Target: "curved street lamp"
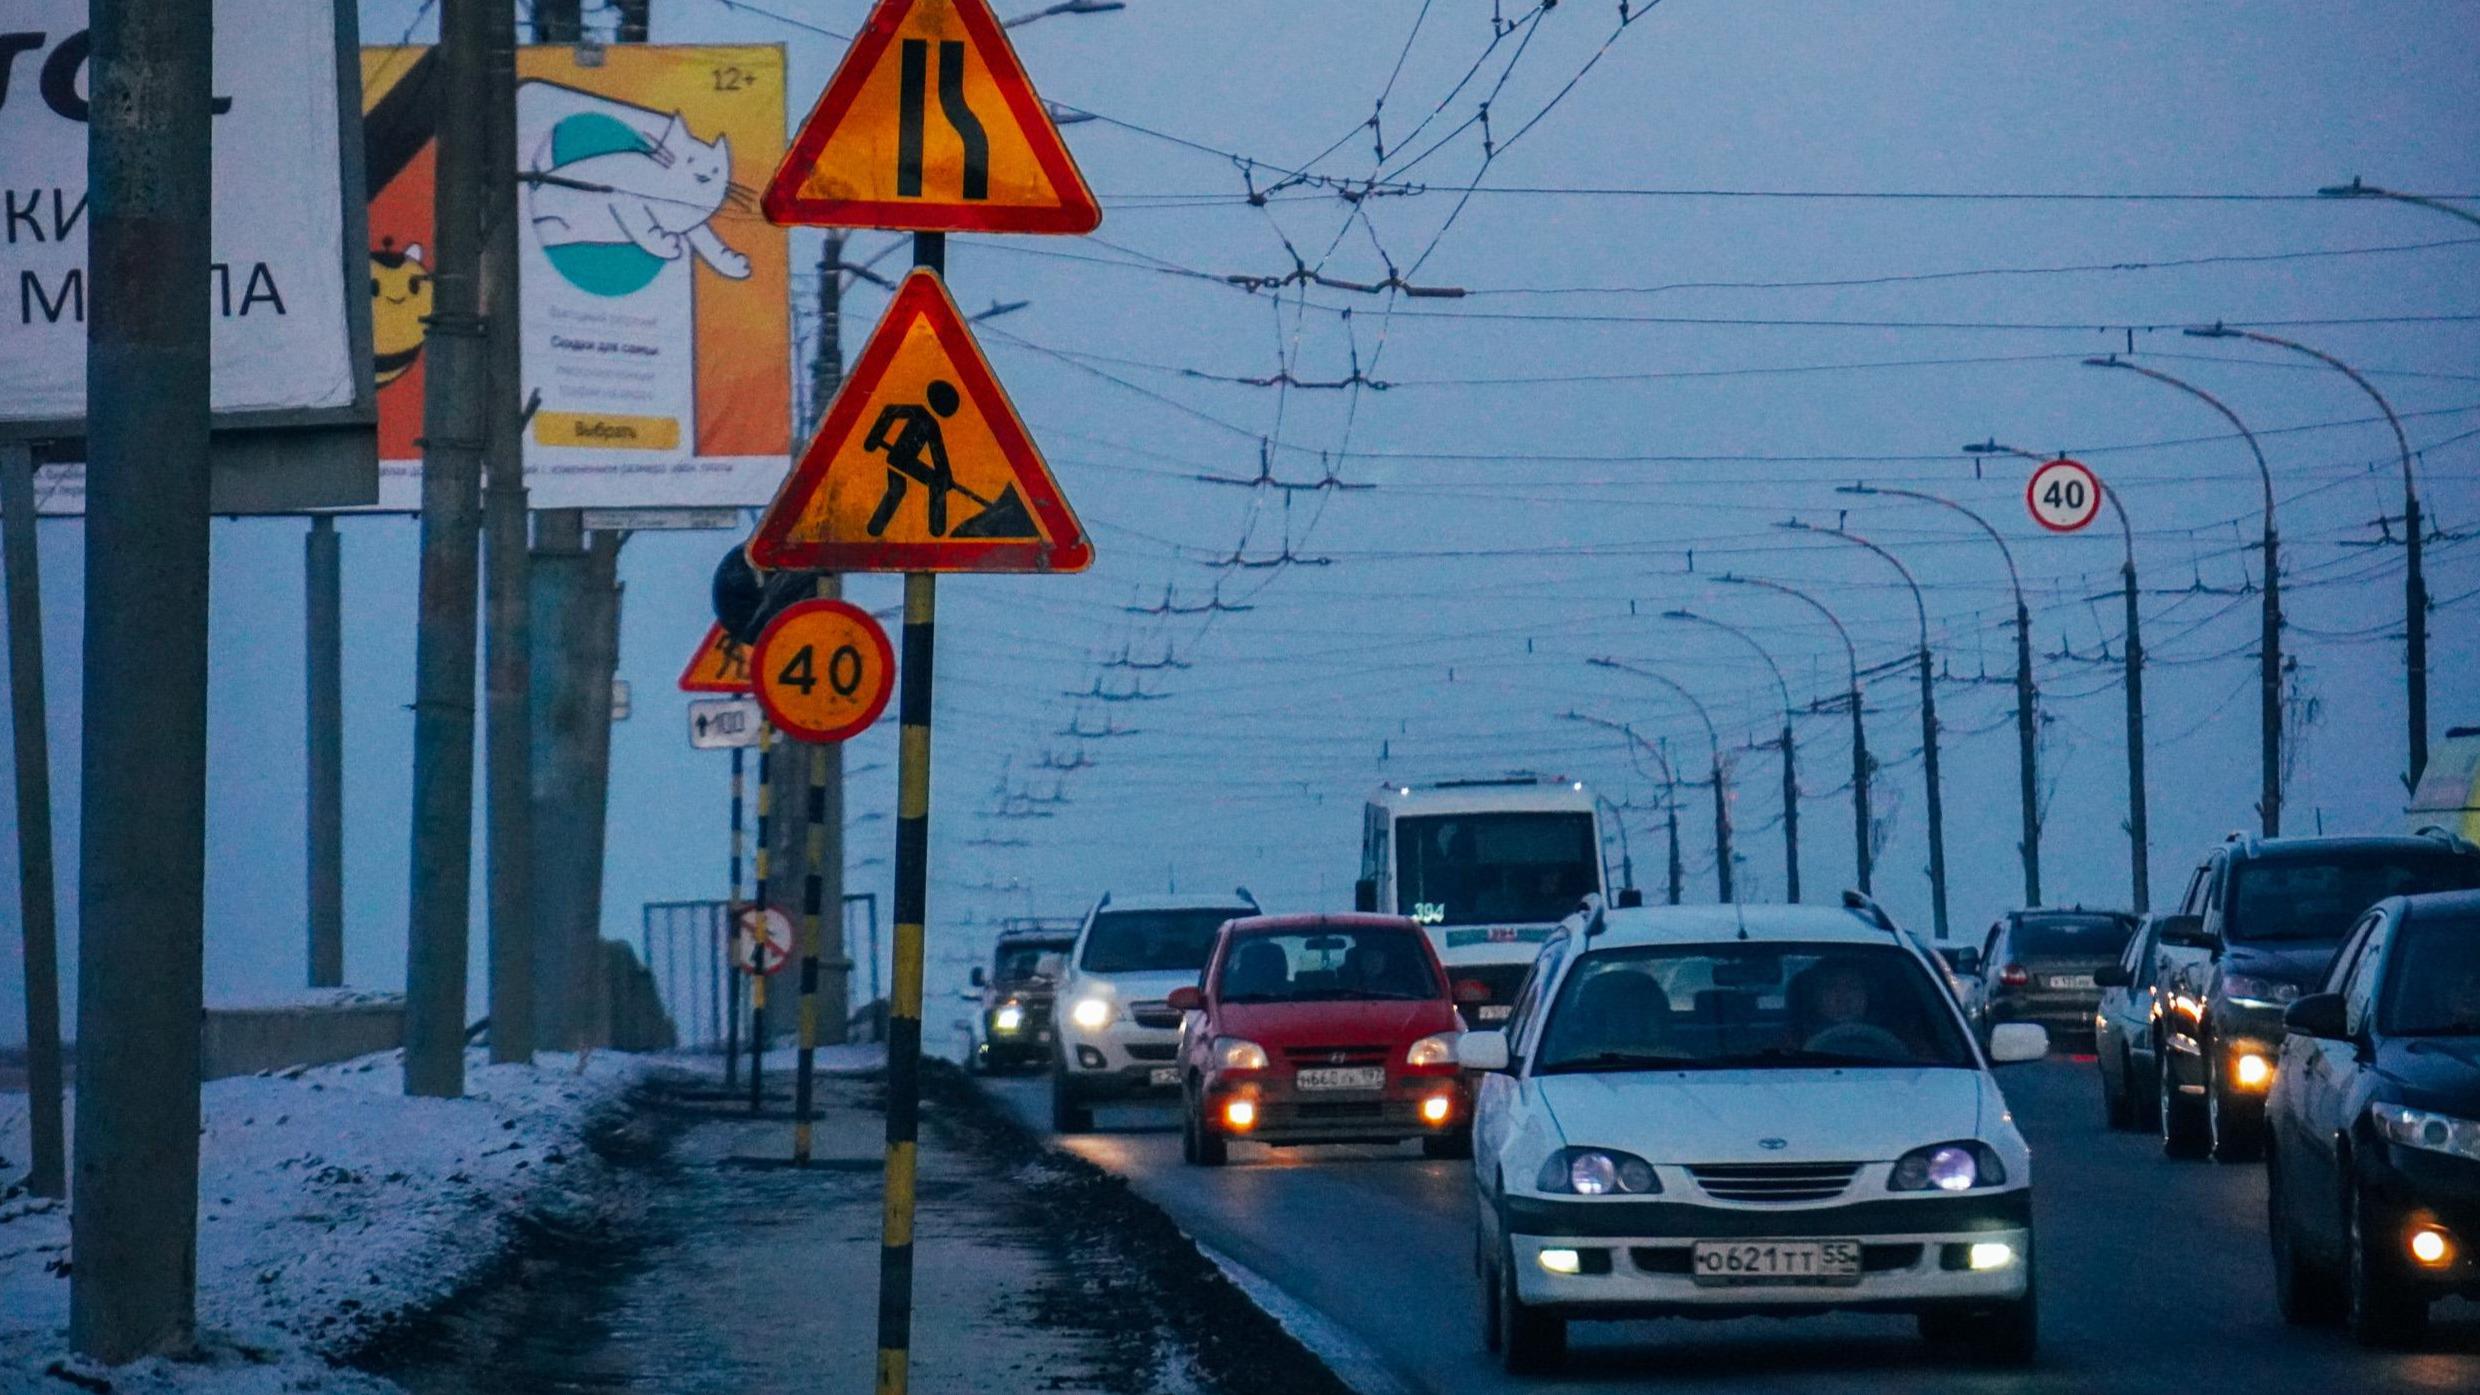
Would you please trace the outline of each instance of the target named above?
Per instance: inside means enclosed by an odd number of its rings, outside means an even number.
[[[1714,813],[1717,863],[1717,884],[1719,901],[1727,904],[1734,900],[1734,889],[1727,775],[1717,729],[1706,706],[1686,687],[1658,672],[1606,657],[1598,657],[1588,660],[1593,665],[1623,672],[1655,682],[1683,698],[1697,714],[1708,735],[1711,757],[1715,807]]]
[[[1778,743],[1782,758],[1782,800],[1787,902],[1797,904],[1801,898],[1798,833],[1798,793],[1794,728],[1794,708],[1783,672],[1772,656],[1754,636],[1736,626],[1681,608],[1663,611],[1663,618],[1706,626],[1733,636],[1757,655],[1773,677],[1782,702],[1783,720]]]
[[[1923,596],[1912,573],[1893,553],[1882,546],[1840,527],[1830,528],[1793,519],[1778,525],[1787,529],[1833,537],[1869,551],[1892,566],[1904,582],[1914,602],[1918,627],[1917,661],[1921,695],[1920,703],[1929,846],[1929,870],[1935,938],[1942,943],[1948,938],[1949,926],[1946,887],[1946,865],[1937,717],[1934,702],[1934,672]]]
[[[2016,652],[2016,720],[2019,754],[2019,787],[2021,811],[2020,853],[2026,906],[2042,906],[2037,754],[2038,691],[2035,685],[2029,631],[2029,612],[2012,550],[1998,530],[1980,513],[1948,498],[1920,491],[1855,484],[1838,488],[1839,493],[1902,498],[1941,506],[1970,520],[1997,545],[2004,560],[2015,604]]]
[[[2265,837],[2279,835],[2281,806],[2280,751],[2282,718],[2278,542],[2274,492],[2270,471],[2256,437],[2231,409],[2207,391],[2167,374],[2112,356],[2084,359],[2085,366],[2124,369],[2170,386],[2201,400],[2225,418],[2245,440],[2259,469],[2263,492],[2262,542],[2264,579],[2260,647],[2260,822]]]
[[[1856,876],[1858,889],[1866,894],[1871,891],[1873,860],[1871,841],[1870,779],[1872,768],[1866,742],[1862,688],[1856,649],[1846,628],[1833,611],[1807,592],[1768,579],[1724,573],[1717,579],[1725,583],[1755,586],[1796,599],[1826,619],[1837,635],[1846,651],[1849,679],[1847,700],[1851,711],[1853,767],[1852,778]]]
[[[1679,845],[1677,777],[1665,751],[1659,744],[1647,741],[1630,724],[1571,710],[1559,715],[1566,719],[1622,733],[1633,747],[1640,748],[1653,756],[1660,770],[1658,778],[1664,790],[1663,808],[1666,814],[1668,853],[1666,880],[1668,904],[1677,905],[1682,902],[1682,864]]]

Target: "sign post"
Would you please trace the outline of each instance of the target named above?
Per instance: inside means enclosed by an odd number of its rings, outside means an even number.
[[[914,271],[903,284],[749,544],[757,568],[904,573],[893,966],[888,1008],[886,1126],[876,1391],[896,1395],[908,1390],[928,859],[931,733],[937,572],[1079,572],[1092,564],[1092,548],[943,284],[947,231],[1083,234],[1099,226],[1100,211],[986,0],[878,0],[761,200],[766,217],[779,224],[873,227],[914,232]],[[765,701],[771,648],[761,639],[758,680]]]

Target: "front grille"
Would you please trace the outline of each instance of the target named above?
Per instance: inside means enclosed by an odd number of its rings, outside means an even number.
[[[1138,1003],[1131,1006],[1131,1017],[1138,1026],[1154,1029],[1177,1029],[1182,1023],[1185,1014],[1162,1003]]]
[[[1288,1061],[1298,1067],[1362,1066],[1386,1064],[1390,1048],[1384,1044],[1372,1045],[1315,1045],[1287,1047],[1282,1050]]]
[[[1823,1162],[1819,1163],[1691,1165],[1688,1170],[1708,1196],[1727,1201],[1774,1203],[1814,1202],[1833,1198],[1845,1192],[1859,1168],[1857,1163]]]
[[[1133,1060],[1151,1062],[1165,1062],[1177,1059],[1178,1045],[1170,1043],[1132,1043],[1123,1044],[1126,1054]]]

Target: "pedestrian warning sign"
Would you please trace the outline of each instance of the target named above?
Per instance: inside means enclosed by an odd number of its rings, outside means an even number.
[[[986,0],[879,0],[763,195],[763,214],[777,225],[858,226],[896,230],[1084,234],[1099,226],[1101,211]]]
[[[820,428],[759,524],[748,548],[753,561],[767,570],[1077,572],[1092,564],[1092,546],[938,276],[918,269],[907,277],[837,395]]]
[[[747,647],[732,639],[719,624],[712,625],[676,684],[681,691],[746,694],[752,691]]]

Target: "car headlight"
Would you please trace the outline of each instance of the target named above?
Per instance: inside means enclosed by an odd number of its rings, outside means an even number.
[[[1089,1031],[1098,1031],[1109,1023],[1113,1015],[1113,1005],[1109,1000],[1097,996],[1083,998],[1075,1004],[1071,1012],[1071,1021],[1080,1028]]]
[[[2370,1120],[2381,1136],[2398,1145],[2480,1161],[2480,1122],[2394,1104],[2372,1103],[2369,1107]]]
[[[1892,1191],[1934,1191],[1956,1192],[2002,1185],[2006,1180],[2005,1170],[1992,1149],[1977,1141],[1965,1140],[1926,1146],[1909,1151],[1896,1161],[1887,1186]]]
[[[994,1031],[1005,1033],[1017,1032],[1023,1025],[1024,1015],[1022,1007],[1015,1003],[1011,1002],[1001,1006],[994,1011],[991,1024]]]
[[[1266,1070],[1269,1066],[1268,1054],[1261,1045],[1245,1039],[1225,1036],[1215,1038],[1212,1044],[1212,1053],[1218,1066],[1226,1070]]]
[[[2281,1006],[2294,1001],[2302,993],[2299,985],[2246,974],[2230,973],[2221,978],[2221,991],[2226,998],[2251,1004]]]
[[[1659,1193],[1662,1187],[1651,1165],[1635,1155],[1615,1150],[1586,1147],[1564,1147],[1552,1153],[1545,1161],[1536,1180],[1537,1191],[1588,1196]]]
[[[1454,1062],[1458,1033],[1447,1032],[1430,1035],[1411,1043],[1407,1050],[1405,1060],[1407,1065],[1416,1067],[1448,1065]]]

